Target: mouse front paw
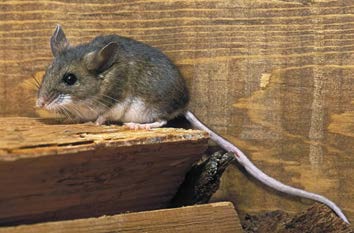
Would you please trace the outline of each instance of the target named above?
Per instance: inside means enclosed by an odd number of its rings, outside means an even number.
[[[106,121],[107,120],[104,116],[100,116],[96,119],[95,124],[98,125],[103,125]]]

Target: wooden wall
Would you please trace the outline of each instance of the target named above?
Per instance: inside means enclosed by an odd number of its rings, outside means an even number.
[[[31,86],[31,75],[40,75],[51,60],[49,38],[56,24],[61,23],[72,44],[90,41],[95,35],[114,33],[138,39],[161,49],[173,59],[185,75],[192,93],[191,109],[210,126],[239,145],[252,159],[260,167],[270,174],[289,184],[326,195],[341,206],[354,223],[354,203],[352,199],[354,191],[354,161],[353,157],[354,133],[354,2],[350,0],[333,1],[319,0],[312,1],[302,0],[286,1],[268,0],[232,0],[214,1],[210,0],[178,1],[161,0],[139,1],[90,0],[86,1],[72,0],[61,1],[39,0],[9,1],[1,0],[0,5],[0,115],[14,115],[33,116],[38,115],[33,107],[36,93]],[[224,177],[222,186],[214,200],[232,199],[241,211],[259,211],[280,208],[290,211],[299,210],[309,203],[275,193],[250,180],[235,167],[231,167]]]

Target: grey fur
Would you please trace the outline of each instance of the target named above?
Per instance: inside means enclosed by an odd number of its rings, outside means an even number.
[[[100,109],[97,113],[97,117],[106,110],[118,102],[124,99],[128,96],[138,97],[144,101],[148,107],[156,110],[156,120],[168,120],[182,113],[186,110],[189,100],[188,90],[184,80],[175,65],[159,50],[140,42],[127,38],[115,35],[101,36],[95,38],[89,43],[79,45],[75,47],[71,47],[66,44],[67,40],[61,26],[57,27],[51,40],[52,51],[55,58],[47,70],[39,91],[38,97],[42,97],[47,98],[49,95],[70,94],[76,103],[93,99],[104,104],[106,108]],[[77,84],[70,86],[65,85],[61,80],[65,73],[72,73],[76,75],[79,80]],[[71,114],[76,115],[73,110]]]

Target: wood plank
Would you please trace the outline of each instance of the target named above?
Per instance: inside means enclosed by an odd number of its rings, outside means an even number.
[[[354,138],[353,134],[354,122],[354,78],[354,6],[352,0],[314,1],[297,0],[281,1],[258,0],[254,1],[237,0],[229,1],[197,0],[140,1],[94,0],[85,1],[73,0],[50,1],[46,0],[30,1],[9,0],[0,2],[0,114],[28,116],[38,116],[33,107],[37,91],[30,88],[32,74],[40,74],[51,60],[49,38],[56,24],[62,24],[70,41],[74,44],[88,41],[97,35],[114,33],[140,40],[161,49],[178,65],[187,80],[192,96],[191,109],[213,129],[240,146],[263,171],[288,184],[325,195],[342,207],[350,220],[354,223],[353,181],[347,177],[354,177]],[[296,213],[310,204],[271,191],[250,180],[236,168],[230,167],[222,180],[223,184],[215,200],[225,199],[237,201],[240,212],[248,212],[281,209]]]
[[[46,223],[6,228],[0,228],[0,233],[43,233],[47,232],[56,233],[112,233],[116,232],[122,233],[126,232],[133,233],[137,233],[141,232],[148,233],[188,233],[192,232],[215,233],[239,233],[243,232],[233,205],[229,202],[222,202],[211,204],[201,205],[172,209],[160,210],[144,212],[125,214],[95,218]]]
[[[65,125],[31,118],[0,118],[0,188],[0,225],[27,223],[49,220],[56,220],[98,216],[105,214],[114,214],[127,211],[149,210],[166,207],[176,192],[186,173],[195,161],[199,160],[207,146],[207,137],[206,133],[199,131],[168,128],[157,129],[148,131],[144,130],[133,131],[119,126],[97,126],[90,124]]]

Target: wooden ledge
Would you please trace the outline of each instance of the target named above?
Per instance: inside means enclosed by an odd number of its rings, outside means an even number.
[[[13,160],[24,157],[33,157],[47,155],[74,153],[82,151],[91,151],[101,147],[121,147],[151,144],[155,144],[177,142],[187,141],[191,143],[198,143],[207,139],[207,133],[197,130],[190,130],[170,128],[161,128],[149,130],[130,130],[124,127],[115,125],[103,126],[97,126],[93,123],[79,124],[61,124],[52,119],[42,119],[19,117],[0,117],[0,160]]]
[[[0,118],[0,225],[8,225],[53,220],[59,220],[100,216],[100,215],[121,213],[127,211],[139,211],[163,208],[167,206],[182,182],[185,175],[195,161],[199,160],[207,147],[207,134],[200,131],[168,128],[132,131],[119,126],[96,126],[92,124],[75,124],[71,125],[57,124],[29,118]]]
[[[192,232],[213,233],[238,233],[243,232],[233,205],[229,202],[222,202],[218,203],[201,205],[172,209],[161,210],[118,215],[68,221],[55,222],[15,227],[7,228],[0,228],[0,233],[42,233],[46,232],[59,233],[107,233],[118,232],[122,233],[126,232],[133,233],[145,232],[152,233],[188,233]]]

